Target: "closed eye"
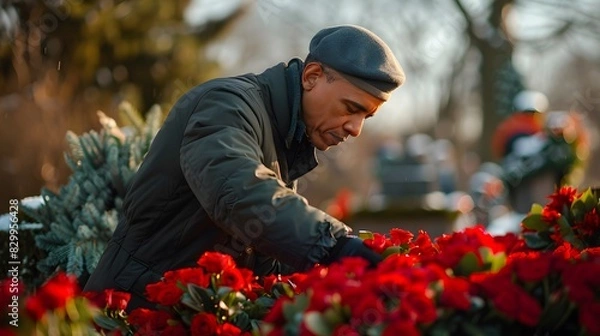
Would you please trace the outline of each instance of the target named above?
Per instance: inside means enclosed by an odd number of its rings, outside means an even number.
[[[351,114],[354,114],[363,112],[367,112],[366,108],[360,104],[354,101],[344,99],[343,101],[346,106],[347,111]]]

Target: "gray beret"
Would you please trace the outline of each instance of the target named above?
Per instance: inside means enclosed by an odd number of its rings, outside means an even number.
[[[339,72],[354,85],[374,96],[383,100],[387,100],[393,90],[402,85],[405,79],[404,71],[389,48],[384,41],[372,32],[362,27],[353,25],[342,25],[322,29],[312,38],[309,48],[309,56]]]

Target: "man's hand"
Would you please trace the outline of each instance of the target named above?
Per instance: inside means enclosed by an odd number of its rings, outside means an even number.
[[[353,256],[361,257],[368,261],[371,267],[374,267],[384,259],[381,256],[363,244],[361,239],[354,236],[347,236],[339,238],[336,244],[332,249],[328,258],[323,260],[323,264],[327,265],[340,260],[345,257]]]

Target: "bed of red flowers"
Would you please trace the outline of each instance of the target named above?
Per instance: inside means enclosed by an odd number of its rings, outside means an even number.
[[[20,324],[27,327],[6,326],[3,332],[26,335],[37,334],[187,335],[600,335],[600,223],[598,194],[588,190],[581,193],[570,187],[563,187],[549,197],[550,202],[544,206],[536,205],[524,221],[522,234],[494,237],[486,233],[483,227],[475,227],[432,239],[422,230],[416,235],[401,229],[393,229],[388,234],[362,233],[363,242],[387,258],[375,268],[369,268],[363,259],[349,258],[327,267],[317,266],[306,273],[283,276],[255,277],[250,271],[238,268],[230,256],[207,252],[198,261],[198,267],[167,271],[161,281],[147,286],[147,298],[159,305],[157,310],[139,309],[124,313],[130,295],[114,291],[99,293],[79,293],[73,278],[60,273],[21,302]],[[11,280],[2,283],[2,308],[9,307],[8,315],[10,320]]]

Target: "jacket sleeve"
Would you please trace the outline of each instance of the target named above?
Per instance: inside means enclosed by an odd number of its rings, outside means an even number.
[[[349,229],[346,225],[323,212],[309,205],[305,199],[284,185],[274,172],[263,164],[263,154],[261,148],[263,127],[269,127],[244,99],[234,93],[212,90],[201,98],[187,124],[180,152],[182,171],[197,199],[216,225],[233,236],[240,245],[240,251],[248,247],[274,258],[299,270],[304,270],[327,258],[338,237],[347,235]]]

